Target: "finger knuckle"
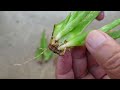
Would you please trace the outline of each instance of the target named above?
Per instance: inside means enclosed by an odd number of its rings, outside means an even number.
[[[118,50],[107,60],[106,61],[103,66],[104,66],[105,70],[106,70],[111,73],[115,73],[118,72],[116,73],[120,75],[120,50]]]

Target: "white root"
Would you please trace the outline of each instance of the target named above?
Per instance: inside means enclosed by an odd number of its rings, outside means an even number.
[[[24,64],[14,64],[14,66],[21,66],[26,64],[29,63],[29,62],[34,60],[44,53],[47,49],[45,49],[41,54],[36,57],[33,57],[31,60],[31,58],[23,63]],[[41,49],[43,48],[38,48]]]

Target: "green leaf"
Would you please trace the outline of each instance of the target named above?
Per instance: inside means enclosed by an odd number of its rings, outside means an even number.
[[[45,29],[42,33],[41,41],[40,44],[40,48],[46,49],[47,47],[47,39],[45,33]]]
[[[54,32],[53,36],[56,36],[59,32],[59,31],[63,29],[68,22],[70,18],[71,14],[71,12],[66,18],[66,19],[61,22],[60,23],[55,25],[54,31],[53,34]]]
[[[41,59],[41,56],[43,56],[39,53],[42,53],[42,50],[38,48],[37,48],[35,54],[36,61],[37,60]]]
[[[63,23],[56,24],[52,35],[51,40],[49,44],[53,47],[52,51],[60,55],[63,55],[66,50],[72,47],[77,46],[81,46],[85,44],[85,40],[87,35],[88,35],[89,31],[88,32],[86,31],[87,32],[83,31],[92,23],[95,18],[99,15],[100,11],[82,11],[80,12],[76,11],[68,15],[64,21],[61,22]],[[118,19],[98,29],[99,30],[100,30],[106,33],[112,37],[113,39],[117,39],[120,38],[120,30],[112,32],[108,32],[113,29],[119,25],[120,25],[120,19]],[[48,55],[47,52],[46,55]],[[53,33],[56,32],[58,33]],[[90,31],[92,31],[91,29]],[[94,31],[94,28],[93,29]]]
[[[120,38],[120,30],[116,31],[113,31],[106,33],[114,39],[116,39]]]
[[[62,37],[60,41],[65,41],[63,40],[69,41],[74,38],[79,34],[79,35],[91,24],[93,20],[96,20],[94,19],[98,16],[99,12],[97,11],[92,11],[85,17],[84,18],[79,24],[79,25],[66,35],[63,37]]]
[[[63,29],[59,31],[59,32],[55,38],[55,40],[59,40],[61,38],[65,35],[67,34],[72,30],[78,25],[79,25],[79,24],[84,18],[85,17],[89,14],[89,11],[81,11],[83,12],[79,13],[79,15],[74,19],[70,22],[69,22],[66,24],[65,24]]]
[[[35,55],[36,59],[39,59],[37,60],[41,59],[41,56],[43,61],[47,61],[51,59],[53,55],[53,54],[48,48],[48,44],[45,32],[45,29],[42,33],[40,44],[40,47],[38,49],[37,47],[36,56]],[[41,54],[42,53],[44,54]]]
[[[45,49],[43,50],[43,59],[44,61],[47,61],[51,59],[52,56],[52,52],[48,49],[48,42],[47,42],[47,39],[45,34],[45,32],[43,33],[44,34],[43,36],[43,39],[41,40],[41,45],[43,49]],[[45,50],[45,51],[44,50]]]
[[[52,57],[53,56],[53,52],[51,52],[50,50],[44,53],[45,56],[44,59],[45,61],[49,61]]]
[[[45,36],[45,30],[44,30],[41,35],[39,47],[37,48],[35,54],[35,58],[38,60],[42,59],[43,55],[42,52],[43,54],[44,49],[46,49],[47,45],[46,41],[47,43],[47,40]]]
[[[107,32],[111,30],[119,25],[120,25],[120,19],[116,19],[118,20],[115,20],[112,22],[100,28],[99,30],[102,30],[103,32]]]

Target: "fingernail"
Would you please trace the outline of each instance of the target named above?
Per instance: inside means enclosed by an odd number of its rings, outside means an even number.
[[[105,36],[101,33],[100,32],[95,30],[96,31],[93,31],[88,35],[87,40],[88,46],[89,44],[91,48],[96,48],[100,46],[107,40]]]

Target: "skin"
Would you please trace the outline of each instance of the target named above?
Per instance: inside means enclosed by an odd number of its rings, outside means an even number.
[[[75,47],[70,51],[66,51],[65,55],[63,56],[59,56],[57,61],[56,68],[56,78],[59,79],[116,79],[120,78],[120,45],[114,40],[106,34],[103,32],[98,31],[94,30],[95,31],[90,32],[86,39],[86,43],[85,46],[81,47]],[[104,12],[101,12],[99,16],[95,19],[99,20],[103,20],[104,18]]]
[[[69,51],[66,52],[64,56],[59,56],[57,63],[56,72],[56,78],[61,79],[98,79],[107,78],[105,79],[109,78],[105,71],[100,67],[96,61],[92,56],[86,49],[86,47],[74,47],[74,48],[71,52]]]

